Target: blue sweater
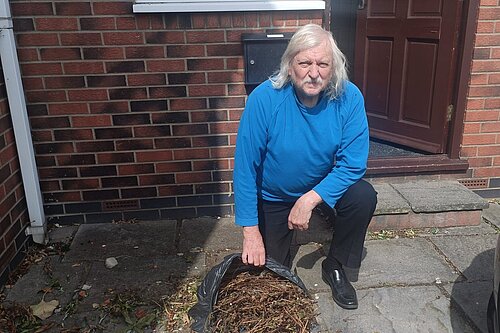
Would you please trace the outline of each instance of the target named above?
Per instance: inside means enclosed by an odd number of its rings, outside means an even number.
[[[281,89],[274,89],[269,80],[256,87],[249,96],[240,122],[236,145],[234,175],[235,212],[237,224],[243,226],[253,226],[258,224],[257,198],[269,201],[293,202],[312,189],[317,192],[326,204],[333,207],[349,186],[362,178],[366,170],[369,145],[369,133],[362,94],[354,84],[346,81],[344,94],[332,101],[326,96],[321,96],[316,106],[311,108],[304,106],[298,99],[292,86],[288,84]]]

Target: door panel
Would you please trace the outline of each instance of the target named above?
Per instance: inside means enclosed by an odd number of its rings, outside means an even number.
[[[443,153],[446,147],[448,123],[447,114],[448,107],[451,103],[452,82],[455,56],[454,47],[456,41],[455,26],[458,20],[459,0],[368,0],[365,9],[358,11],[354,80],[365,95],[366,108],[372,136],[433,153]]]

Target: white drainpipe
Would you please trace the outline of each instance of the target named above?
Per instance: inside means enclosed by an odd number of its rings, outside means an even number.
[[[34,242],[44,244],[47,240],[47,229],[43,207],[43,203],[35,157],[23,88],[21,79],[20,70],[17,54],[10,8],[8,0],[0,0],[0,57],[4,74],[8,99],[19,160],[25,195],[28,208],[28,212],[31,224],[26,228],[26,235],[32,235]]]

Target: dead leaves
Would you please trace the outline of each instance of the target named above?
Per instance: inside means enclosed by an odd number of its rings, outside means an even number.
[[[30,307],[32,314],[42,320],[44,320],[48,318],[53,314],[55,309],[59,306],[59,301],[55,300],[50,301],[46,302],[42,299],[38,304],[32,305]]]

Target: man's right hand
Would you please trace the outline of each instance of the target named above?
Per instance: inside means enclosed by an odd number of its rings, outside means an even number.
[[[258,226],[251,226],[247,227],[243,227],[243,240],[242,263],[257,266],[263,266],[265,263],[265,249],[262,237],[259,230]]]

